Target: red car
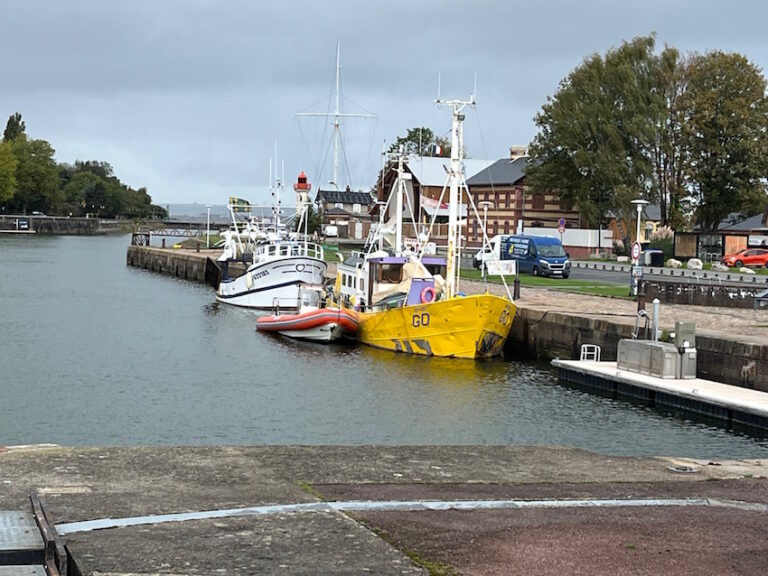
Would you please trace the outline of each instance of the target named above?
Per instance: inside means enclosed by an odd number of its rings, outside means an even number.
[[[768,248],[747,248],[736,253],[724,256],[721,262],[722,263],[730,267],[755,266],[768,266]]]

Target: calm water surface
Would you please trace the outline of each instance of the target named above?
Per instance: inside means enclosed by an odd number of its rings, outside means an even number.
[[[560,386],[548,366],[505,361],[475,362],[413,357],[356,346],[330,346],[302,343],[255,332],[256,313],[217,304],[209,288],[126,267],[125,256],[129,236],[112,237],[0,237],[0,444],[51,442],[74,445],[179,444],[549,444],[575,446],[607,454],[638,455],[662,454],[701,457],[768,457],[767,441]]]

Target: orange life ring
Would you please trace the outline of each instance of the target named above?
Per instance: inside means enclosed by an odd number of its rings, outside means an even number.
[[[436,294],[435,289],[431,286],[427,286],[420,292],[420,297],[421,303],[429,303],[434,301]]]

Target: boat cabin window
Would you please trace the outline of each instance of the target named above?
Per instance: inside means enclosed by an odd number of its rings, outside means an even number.
[[[398,283],[402,281],[402,273],[403,269],[402,265],[384,264],[377,265],[377,276],[379,282],[387,282]]]
[[[447,276],[446,271],[446,265],[438,264],[431,265],[425,265],[425,267],[433,276],[440,275],[445,278]]]

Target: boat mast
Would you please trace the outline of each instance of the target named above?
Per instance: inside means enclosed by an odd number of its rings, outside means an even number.
[[[461,233],[459,222],[460,188],[464,184],[463,167],[463,122],[465,117],[461,112],[467,106],[475,106],[474,94],[467,100],[443,100],[439,98],[435,101],[438,106],[445,105],[452,109],[451,154],[451,162],[448,176],[449,184],[449,210],[446,285],[446,294],[448,298],[453,298],[458,290],[459,263],[458,261]]]
[[[272,190],[273,204],[272,209],[275,231],[275,233],[279,235],[280,231],[282,210],[281,205],[281,190],[283,186],[284,174],[284,160],[282,167],[283,174],[282,179],[278,170],[277,147],[277,141],[274,145],[275,150],[274,169],[274,183],[272,180],[272,163],[270,160],[270,187]]]
[[[340,93],[341,87],[340,43],[340,42],[337,42],[334,97],[335,101],[335,108],[333,112],[323,113],[295,113],[296,117],[306,116],[321,117],[329,117],[333,118],[333,179],[330,181],[339,189],[341,189],[338,178],[338,174],[341,139],[341,118],[362,118],[375,119],[376,115],[364,114],[355,114],[343,113],[341,110],[341,97]],[[351,186],[352,183],[347,183]]]
[[[340,42],[337,42],[336,67],[336,76],[335,80],[336,84],[335,93],[334,130],[333,134],[334,142],[333,173],[333,182],[338,186],[338,172],[339,152],[340,130],[339,113],[340,115],[340,73],[341,69],[340,62]]]

